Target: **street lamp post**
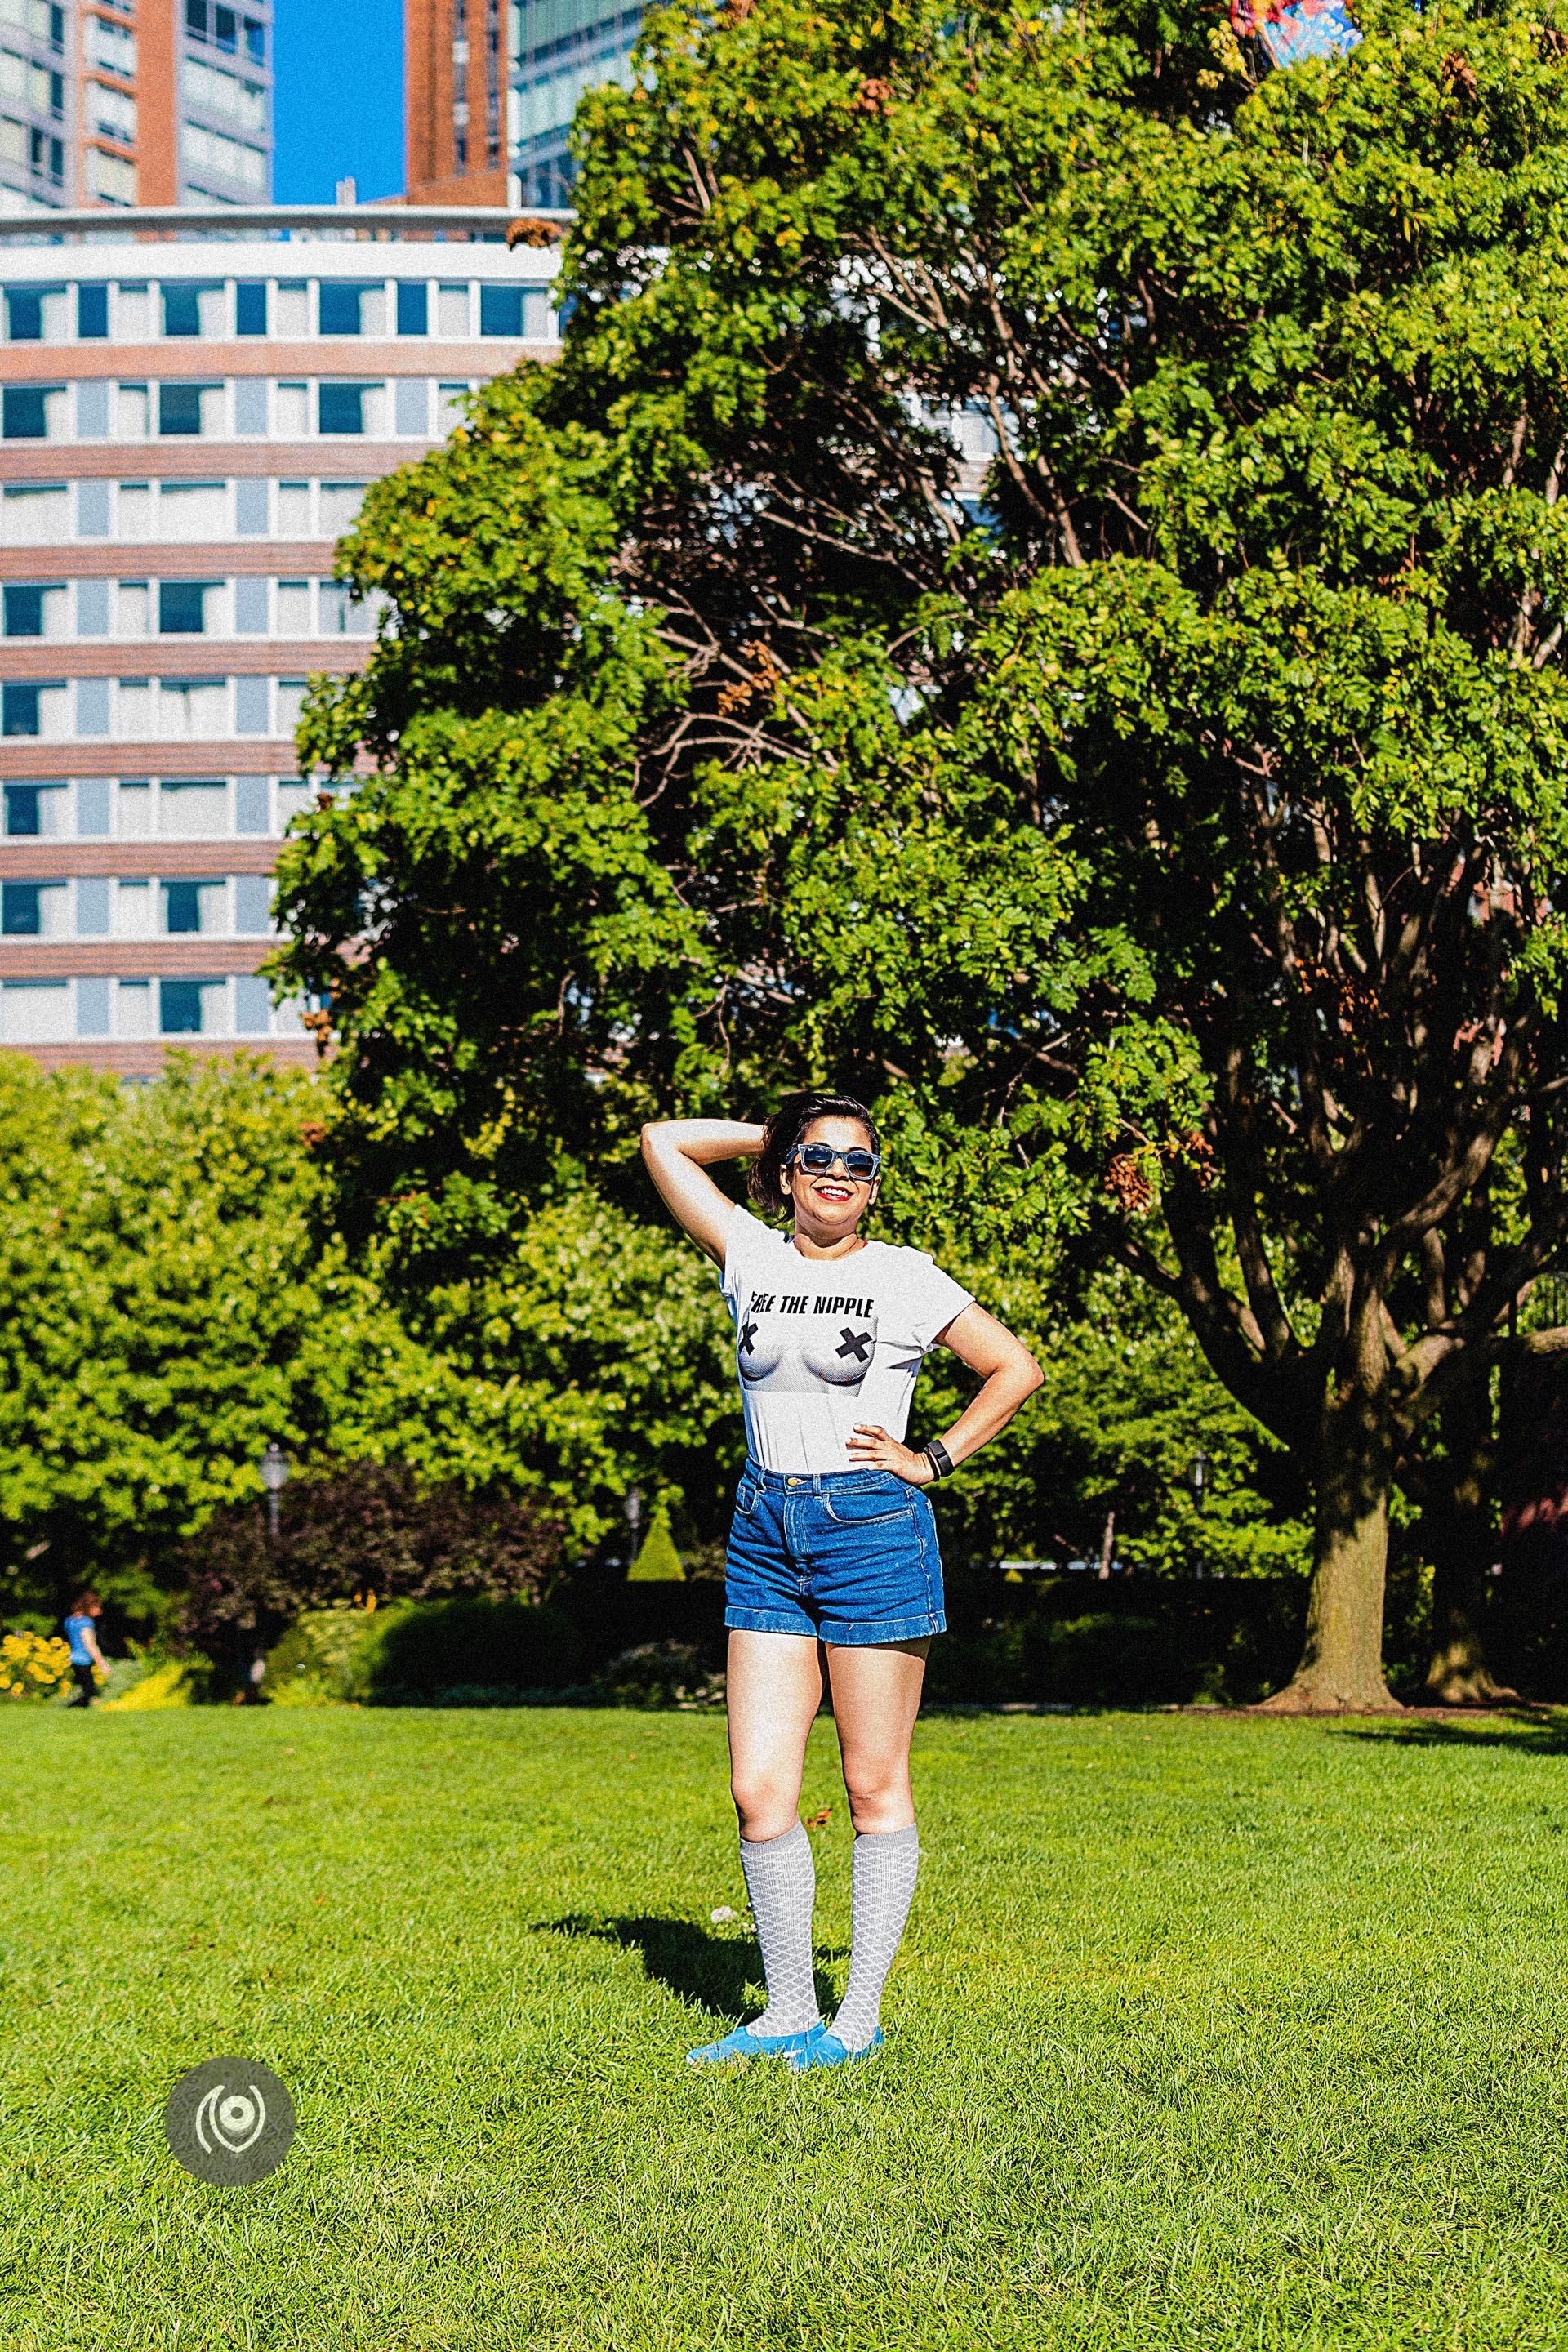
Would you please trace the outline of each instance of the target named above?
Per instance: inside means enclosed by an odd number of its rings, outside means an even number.
[[[290,1464],[274,1438],[269,1444],[258,1465],[259,1475],[267,1493],[270,1542],[276,1547],[279,1536],[279,1499],[281,1492],[290,1475]]]
[[[1204,1512],[1212,1483],[1212,1466],[1209,1457],[1200,1447],[1195,1453],[1189,1466],[1186,1481],[1193,1496],[1195,1507],[1200,1515]],[[1200,1557],[1195,1565],[1195,1577],[1201,1580],[1205,1572]]]

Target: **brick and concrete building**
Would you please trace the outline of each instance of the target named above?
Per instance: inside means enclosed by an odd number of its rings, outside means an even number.
[[[0,1044],[136,1076],[157,1070],[168,1040],[200,1049],[266,1045],[289,1056],[312,1051],[298,1008],[275,1008],[258,967],[270,944],[269,882],[283,829],[315,789],[297,770],[292,738],[308,676],[362,666],[375,621],[331,580],[335,541],[351,524],[368,482],[439,444],[466,391],[523,358],[554,355],[553,249],[506,248],[504,214],[383,207],[337,211],[74,212],[0,220]]]
[[[65,208],[265,204],[272,193],[273,120],[272,9],[267,0],[0,0],[0,214],[40,205]]]
[[[610,79],[626,80],[642,10],[621,0],[405,0],[407,189],[411,202],[474,202],[549,210],[569,205],[572,173],[566,137],[579,100],[588,88]]]

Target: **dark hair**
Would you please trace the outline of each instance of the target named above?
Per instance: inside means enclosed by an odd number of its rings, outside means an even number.
[[[763,1151],[751,1169],[747,1189],[755,1206],[777,1213],[785,1196],[784,1165],[810,1126],[823,1118],[838,1117],[853,1119],[866,1129],[873,1151],[880,1149],[879,1138],[871,1115],[864,1104],[848,1095],[805,1090],[785,1097],[765,1123]]]
[[[89,1589],[79,1593],[74,1601],[71,1614],[80,1614],[93,1608],[101,1606],[98,1594]]]

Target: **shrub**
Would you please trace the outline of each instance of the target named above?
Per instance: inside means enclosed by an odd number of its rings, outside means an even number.
[[[604,1665],[595,1677],[595,1695],[605,1704],[650,1708],[675,1707],[688,1710],[722,1706],[725,1694],[725,1675],[708,1666],[697,1646],[675,1642],[644,1643],[625,1651]]]
[[[422,1601],[449,1598],[534,1599],[543,1597],[560,1556],[558,1532],[512,1490],[471,1493],[456,1486],[426,1486],[406,1466],[363,1464],[292,1481],[281,1496],[279,1541],[271,1543],[262,1507],[251,1504],[219,1513],[183,1548],[187,1592],[182,1621],[184,1636],[234,1666],[275,1645],[298,1618],[362,1596]]]
[[[381,1703],[418,1702],[459,1689],[486,1692],[560,1689],[574,1684],[583,1671],[583,1640],[568,1618],[551,1606],[510,1601],[458,1599],[391,1610],[363,1643],[366,1696]]]
[[[204,1662],[183,1658],[164,1658],[153,1663],[128,1686],[100,1702],[105,1711],[149,1711],[194,1706],[205,1694]]]
[[[341,1602],[327,1609],[305,1612],[267,1655],[263,1694],[271,1703],[281,1705],[320,1705],[344,1702],[367,1696],[369,1678],[368,1643],[386,1612]]]
[[[628,1582],[685,1581],[686,1571],[673,1538],[668,1505],[660,1503],[654,1511],[647,1538],[628,1573]]]
[[[1032,1696],[1048,1702],[1118,1706],[1185,1700],[1190,1674],[1168,1627],[1150,1617],[1106,1612],[1062,1621],[1031,1621],[1024,1625],[1024,1675]]]
[[[51,1699],[72,1681],[68,1646],[63,1639],[28,1630],[10,1632],[0,1640],[0,1699],[15,1701]]]

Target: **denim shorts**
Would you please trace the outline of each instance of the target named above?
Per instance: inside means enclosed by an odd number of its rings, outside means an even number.
[[[942,1565],[933,1515],[925,1492],[889,1473],[867,1471],[811,1475],[766,1472],[749,1460],[740,1482],[728,1546],[725,1623],[731,1629],[801,1635],[847,1647],[923,1638],[945,1629]]]

